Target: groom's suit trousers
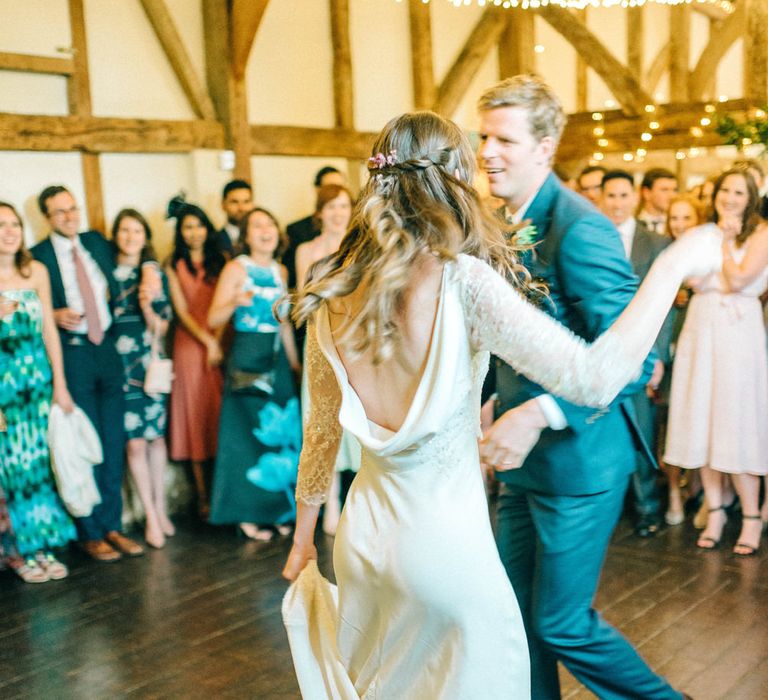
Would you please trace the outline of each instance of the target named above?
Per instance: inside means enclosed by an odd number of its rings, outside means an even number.
[[[597,494],[570,496],[543,494],[505,484],[501,484],[497,509],[499,553],[518,599],[526,627],[532,668],[532,700],[560,700],[557,660],[561,660],[571,673],[601,699],[679,700],[681,695],[650,669],[627,640],[613,627],[605,622],[592,605],[611,534],[620,516],[627,485],[626,479],[621,485]]]

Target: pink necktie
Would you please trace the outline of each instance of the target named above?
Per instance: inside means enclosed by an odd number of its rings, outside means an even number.
[[[77,282],[83,301],[85,319],[88,327],[87,334],[88,339],[95,345],[100,345],[104,337],[104,332],[99,318],[97,302],[83,262],[77,250],[76,246],[73,246],[72,252],[76,275]]]

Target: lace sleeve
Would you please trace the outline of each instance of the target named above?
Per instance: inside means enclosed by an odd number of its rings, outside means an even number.
[[[639,376],[646,353],[626,347],[620,335],[608,330],[593,343],[589,344],[528,302],[510,285],[486,264],[477,259],[462,254],[456,264],[462,290],[464,311],[472,344],[476,351],[486,350],[500,357],[516,370],[549,391],[573,403],[601,408],[609,405],[625,385]]]
[[[310,412],[304,431],[304,440],[300,458],[296,491],[296,499],[308,505],[320,505],[325,502],[333,473],[342,433],[338,418],[341,401],[341,392],[333,370],[318,344],[315,325],[309,324],[306,341],[305,368],[307,373],[310,402]]]

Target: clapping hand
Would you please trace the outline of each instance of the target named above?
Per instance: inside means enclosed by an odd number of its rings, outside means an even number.
[[[0,318],[13,314],[17,310],[18,306],[18,302],[5,296],[0,293]]]

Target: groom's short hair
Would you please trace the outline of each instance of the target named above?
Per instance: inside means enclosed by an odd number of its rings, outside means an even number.
[[[533,137],[538,141],[547,136],[551,138],[557,147],[566,123],[566,116],[561,103],[554,91],[539,76],[531,74],[522,74],[504,80],[486,90],[481,96],[478,102],[478,108],[481,112],[504,107],[520,107],[527,110],[530,130]]]

